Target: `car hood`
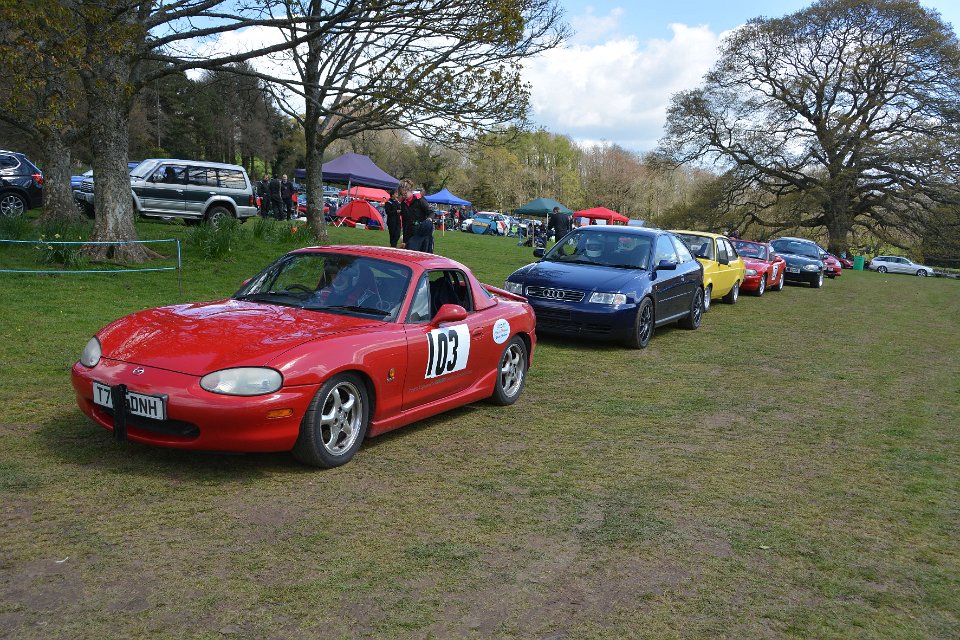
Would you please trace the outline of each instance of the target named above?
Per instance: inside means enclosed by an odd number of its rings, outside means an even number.
[[[382,321],[230,299],[213,302],[168,306],[142,311],[117,320],[98,333],[104,357],[198,376],[221,369],[239,366],[264,366],[286,351],[303,343],[337,333],[382,325]]]
[[[788,265],[799,267],[811,264],[821,267],[822,263],[819,259],[788,253],[777,253],[785,260]]]
[[[760,271],[765,269],[769,267],[770,263],[766,261],[755,258],[750,258],[741,256],[746,268],[755,270]]]
[[[524,266],[507,278],[512,281],[528,285],[585,291],[624,292],[635,290],[640,279],[649,279],[649,272],[639,269],[628,269],[594,265],[574,264],[549,261],[542,261]]]

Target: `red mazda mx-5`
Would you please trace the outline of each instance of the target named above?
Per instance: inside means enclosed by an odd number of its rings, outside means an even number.
[[[784,286],[785,259],[776,254],[770,243],[765,243],[736,239],[731,241],[744,261],[746,268],[746,275],[740,290],[753,292],[756,296],[762,296],[768,287],[779,292]]]
[[[166,306],[133,314],[110,323],[90,340],[71,372],[80,410],[122,439],[175,448],[222,451],[292,451],[299,460],[320,467],[334,467],[349,461],[364,439],[464,404],[487,398],[500,405],[512,404],[521,394],[536,342],[534,313],[523,297],[483,284],[462,264],[436,255],[382,247],[338,246],[301,249],[287,254],[245,283],[233,297],[220,301]]]

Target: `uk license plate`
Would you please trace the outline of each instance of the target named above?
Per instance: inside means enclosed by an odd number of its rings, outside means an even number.
[[[129,414],[159,420],[166,420],[166,397],[147,395],[134,392],[128,390],[126,396],[126,402]],[[113,409],[113,400],[111,387],[95,381],[93,385],[93,399],[95,404]]]
[[[792,267],[788,267],[787,266],[786,271],[790,273],[800,273],[800,269],[798,268]]]

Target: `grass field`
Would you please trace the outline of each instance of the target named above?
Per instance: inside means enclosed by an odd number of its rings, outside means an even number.
[[[346,467],[324,472],[302,467],[288,454],[232,456],[180,452],[116,442],[75,408],[68,371],[88,338],[106,322],[139,308],[226,296],[288,247],[255,242],[245,224],[246,241],[226,262],[201,261],[186,246],[182,296],[174,273],[48,276],[0,274],[0,638],[351,638],[960,638],[960,445],[960,282],[847,271],[820,291],[796,286],[711,309],[698,332],[661,328],[646,351],[541,337],[525,393],[514,407],[474,404],[369,441]],[[511,240],[450,233],[437,239],[437,251],[468,264],[481,279],[496,285],[532,255]],[[335,229],[334,241],[384,243],[384,233]],[[0,264],[32,268],[28,249],[0,248]],[[142,237],[179,237],[184,227],[143,223]]]

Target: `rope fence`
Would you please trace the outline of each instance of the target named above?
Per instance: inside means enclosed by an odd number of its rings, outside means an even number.
[[[18,240],[0,239],[0,243],[17,244],[52,245],[116,245],[162,243],[174,243],[176,251],[176,265],[167,267],[153,267],[110,269],[67,269],[63,270],[45,269],[0,269],[0,273],[51,274],[94,274],[176,271],[177,272],[178,288],[182,295],[182,268],[180,239],[139,240],[133,241],[59,241],[37,240]]]

